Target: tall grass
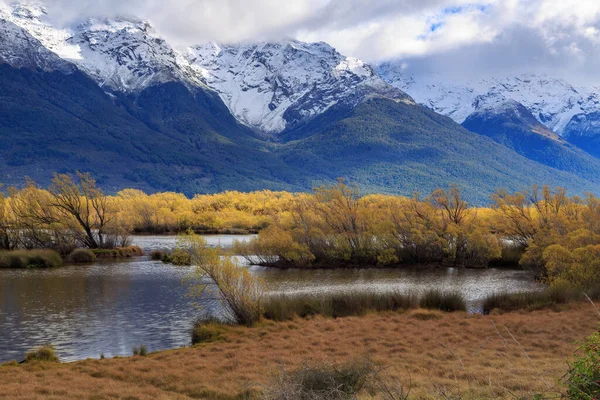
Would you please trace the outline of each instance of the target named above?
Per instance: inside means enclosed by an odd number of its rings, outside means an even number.
[[[337,366],[325,363],[317,364],[304,363],[299,369],[290,372],[282,371],[272,383],[265,388],[263,395],[264,400],[346,400],[355,399],[361,390],[370,382],[377,372],[373,363],[367,360],[360,360]]]
[[[41,347],[40,347],[27,353],[26,356],[25,362],[43,361],[44,362],[61,362],[56,354],[53,345],[46,345]]]
[[[60,255],[55,250],[17,250],[13,251],[0,251],[0,268],[48,268],[63,266],[63,261]]]
[[[80,248],[75,250],[69,255],[69,259],[73,262],[78,264],[91,263],[96,262],[96,255],[92,250]]]
[[[412,293],[405,294],[397,292],[383,293],[372,291],[361,291],[357,292],[343,292],[312,294],[290,295],[281,294],[267,297],[263,303],[263,316],[268,319],[276,321],[290,320],[297,316],[303,318],[315,315],[320,315],[332,318],[363,315],[369,312],[407,310],[418,306],[418,297]]]
[[[509,294],[505,293],[496,293],[489,296],[485,299],[482,306],[484,314],[488,314],[493,310],[497,310],[505,312],[524,310],[533,311],[548,308],[553,308],[559,305],[571,302],[587,300],[587,298],[594,300],[600,299],[600,288],[596,287],[587,289],[580,289],[565,287],[550,287],[543,291],[536,292],[516,293]]]
[[[421,308],[439,310],[447,312],[466,311],[466,301],[460,293],[456,292],[444,292],[435,289],[427,292],[421,297],[419,304]]]
[[[120,247],[103,249],[93,249],[94,254],[99,258],[127,258],[137,256],[141,256],[144,254],[142,249],[137,246],[128,246],[124,247]]]

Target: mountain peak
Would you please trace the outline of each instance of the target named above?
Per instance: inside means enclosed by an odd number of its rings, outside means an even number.
[[[407,95],[383,82],[370,66],[359,59],[343,56],[331,46],[323,42],[308,43],[290,39],[282,41],[234,44],[219,44],[211,43],[191,47],[185,57],[203,76],[208,86],[217,91],[225,103],[238,120],[257,130],[272,134],[279,133],[322,113],[334,105],[343,104],[353,106],[369,96],[378,95],[395,99],[409,99]]]
[[[566,128],[574,117],[589,114],[600,110],[600,97],[598,88],[574,86],[562,79],[551,77],[544,73],[525,73],[512,76],[480,77],[459,82],[438,74],[427,74],[412,76],[406,74],[400,63],[385,63],[378,66],[378,71],[386,82],[408,92],[418,102],[461,123],[481,106],[498,103],[511,99],[525,106],[541,124],[562,136],[568,136]]]

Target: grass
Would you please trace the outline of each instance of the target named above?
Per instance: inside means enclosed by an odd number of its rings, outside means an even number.
[[[320,399],[337,400],[350,400],[355,398],[376,373],[376,367],[367,359],[362,360],[353,360],[341,365],[334,365],[322,362],[318,363],[306,363],[293,372],[283,371],[263,391],[263,400],[316,400]]]
[[[364,315],[371,312],[410,310],[420,307],[429,310],[438,310],[446,312],[466,311],[466,302],[460,293],[432,290],[425,293],[420,297],[413,293],[387,292],[381,292],[366,290],[364,291],[323,293],[315,294],[287,295],[283,294],[270,296],[263,302],[263,317],[270,320],[277,321],[291,320],[297,317],[304,318],[317,315],[334,318]]]
[[[138,347],[134,347],[132,350],[132,354],[135,356],[139,356],[146,357],[148,354],[147,347],[144,345],[142,345]]]
[[[293,374],[307,366],[345,366],[366,354],[379,367],[382,379],[398,382],[410,390],[410,399],[499,399],[532,398],[541,392],[544,398],[559,398],[566,390],[557,384],[567,371],[580,341],[597,331],[599,319],[589,301],[568,304],[559,311],[541,310],[529,313],[506,313],[490,316],[437,312],[437,318],[421,319],[413,317],[416,310],[405,313],[372,313],[364,316],[333,319],[316,316],[310,319],[277,322],[265,321],[254,327],[225,326],[222,339],[198,346],[153,353],[143,357],[81,361],[63,364],[8,366],[0,368],[0,396],[16,400],[74,398],[89,399],[92,393],[96,399],[124,398],[151,399],[246,399],[249,392],[257,394],[271,386],[284,370]],[[371,399],[369,390],[363,390],[358,398]]]
[[[466,311],[466,303],[462,295],[456,292],[444,292],[437,290],[429,290],[421,298],[419,304],[421,308],[439,310],[447,312]]]
[[[263,305],[263,314],[265,318],[276,321],[290,320],[296,317],[304,318],[309,316],[320,315],[333,318],[364,315],[369,312],[405,310],[413,308],[418,304],[417,297],[412,294],[404,294],[395,292],[389,293],[381,293],[373,291],[364,291],[360,292],[339,292],[318,294],[286,295],[277,295],[268,297]]]
[[[41,347],[40,347],[27,353],[25,358],[25,362],[29,363],[37,361],[46,362],[56,362],[56,363],[60,362],[58,357],[55,353],[54,347],[50,345],[46,345]]]
[[[225,327],[220,321],[212,319],[197,319],[194,323],[190,331],[191,339],[191,344],[194,345],[202,343],[208,343],[220,340],[224,338]]]
[[[576,302],[589,299],[596,300],[600,299],[600,288],[579,289],[560,287],[550,287],[543,291],[536,292],[516,293],[511,294],[503,293],[492,294],[485,299],[483,303],[483,313],[488,314],[494,310],[504,312],[508,312],[520,310],[534,311],[544,309],[555,309],[560,306],[570,302]]]
[[[137,256],[143,256],[143,251],[140,247],[136,246],[127,246],[125,247],[118,247],[114,249],[92,249],[93,253],[99,258],[127,258]]]
[[[44,250],[25,250],[3,251],[0,252],[0,268],[48,268],[63,266],[63,261],[59,254],[53,250],[42,249]]]
[[[92,263],[96,261],[96,256],[92,250],[80,248],[79,249],[75,249],[69,256],[69,258],[72,262],[77,263]]]

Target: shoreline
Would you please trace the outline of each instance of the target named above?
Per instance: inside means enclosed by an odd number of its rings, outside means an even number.
[[[162,398],[240,398],[249,388],[253,394],[273,379],[282,368],[294,369],[307,360],[330,360],[336,363],[347,362],[368,353],[387,375],[411,387],[411,392],[422,398],[434,398],[439,387],[476,398],[512,398],[509,392],[519,387],[530,395],[554,390],[558,393],[562,388],[555,383],[563,374],[577,347],[576,341],[583,339],[597,329],[600,318],[589,318],[593,310],[591,303],[580,302],[565,305],[556,310],[520,311],[485,316],[462,313],[448,313],[412,311],[371,313],[360,317],[327,318],[317,317],[279,322],[263,321],[253,328],[225,326],[223,334],[213,340],[190,347],[152,352],[146,357],[138,356],[83,360],[57,364],[40,362],[0,368],[0,393],[15,399],[36,398],[79,397],[92,387],[98,388],[98,398],[110,398],[110,393],[116,391],[122,396],[135,396],[139,399]],[[25,391],[18,383],[29,381]]]

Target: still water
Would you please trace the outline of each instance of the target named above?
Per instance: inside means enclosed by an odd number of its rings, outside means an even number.
[[[87,266],[70,266],[47,270],[0,270],[0,362],[14,359],[22,360],[25,352],[36,346],[52,342],[63,362],[100,356],[129,355],[134,346],[145,345],[152,351],[189,345],[189,329],[198,312],[194,307],[183,281],[193,271],[193,267],[176,267],[143,257],[121,261],[106,261]],[[525,271],[444,269],[360,270],[279,270],[250,266],[251,272],[264,279],[269,291],[279,293],[291,293],[338,291],[349,291],[367,288],[384,291],[394,290],[418,292],[434,287],[444,290],[455,290],[465,294],[471,311],[476,311],[483,297],[497,291],[518,292],[540,290],[542,286],[533,282],[530,275]],[[147,250],[173,248],[177,239],[167,236],[142,236],[134,238],[134,243]],[[206,237],[209,244],[228,246],[235,240],[248,240],[251,236],[212,235]]]

